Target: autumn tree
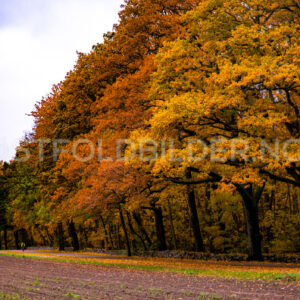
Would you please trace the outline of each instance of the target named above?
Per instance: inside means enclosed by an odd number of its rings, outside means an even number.
[[[8,200],[9,200],[8,196],[9,190],[8,185],[7,172],[8,164],[4,163],[1,160],[0,165],[0,249],[2,248],[2,244],[1,233],[3,230],[4,242],[4,246],[6,250],[7,248],[7,214]]]
[[[7,191],[1,175],[0,187],[2,220],[10,221],[16,240],[24,229],[41,244],[57,244],[62,251],[69,244],[76,250],[83,245],[117,248],[126,247],[129,254],[138,248],[164,250],[169,248],[221,252],[246,251],[246,236],[242,224],[245,220],[248,239],[249,259],[261,259],[261,235],[264,251],[275,248],[282,252],[298,248],[296,241],[287,238],[285,233],[290,232],[292,237],[297,236],[297,228],[299,173],[299,48],[299,4],[293,0],[278,1],[272,0],[243,2],[215,0],[198,1],[194,0],[126,0],[119,15],[120,20],[111,31],[105,34],[101,43],[94,45],[89,53],[78,53],[78,59],[74,67],[58,85],[37,104],[33,113],[35,124],[30,138],[21,142],[15,159],[9,165],[10,177]],[[31,152],[30,160],[22,162],[18,159],[27,154],[22,148]],[[134,145],[139,151],[126,162]],[[160,156],[153,155],[150,148],[155,149]],[[279,220],[281,226],[274,226],[274,220]],[[289,225],[285,219],[288,214],[291,221]],[[9,206],[4,199],[7,192]]]
[[[165,40],[172,40],[178,36],[181,22],[180,15],[195,6],[195,1],[156,1],[151,4],[147,1],[128,1],[120,14],[120,23],[114,27],[114,33],[106,34],[104,43],[96,45],[87,57],[91,57],[95,67],[87,66],[96,82],[92,87],[97,93],[94,98],[96,102],[89,107],[90,117],[93,121],[94,128],[87,134],[81,137],[88,138],[96,143],[99,138],[104,139],[103,152],[104,157],[115,157],[116,140],[128,138],[131,130],[137,128],[145,126],[145,120],[149,119],[149,103],[147,95],[147,85],[154,67],[151,54],[155,53]],[[63,109],[67,114],[63,113],[60,124],[67,122],[69,128],[70,120],[78,121],[78,117],[73,117],[72,105],[82,107],[77,101],[70,105],[70,113],[68,113],[68,104]],[[91,168],[97,175],[97,170],[103,170],[100,164],[92,160],[93,168],[86,167],[83,171],[83,178],[86,178],[85,172],[91,174]],[[60,96],[65,103],[64,90],[68,85],[71,77],[76,78],[77,70],[64,82]],[[74,101],[76,95],[71,93],[78,93],[76,86],[68,89],[73,97],[69,97],[70,101]],[[102,90],[95,87],[102,83],[107,85],[102,95]],[[69,168],[73,169],[72,164],[79,165],[71,159]],[[62,135],[62,137],[75,138],[71,135]],[[85,84],[85,88],[89,85],[89,81]],[[81,131],[82,135],[87,132]]]
[[[288,138],[292,139],[297,137],[299,98],[298,94],[299,84],[299,75],[296,63],[297,43],[297,12],[299,8],[293,1],[284,4],[274,1],[245,4],[232,1],[204,1],[194,10],[186,14],[186,37],[172,43],[167,43],[157,56],[158,70],[154,77],[152,89],[152,99],[156,101],[157,109],[151,121],[151,136],[157,138],[176,138],[177,155],[186,159],[180,164],[165,166],[164,162],[158,161],[154,170],[168,170],[167,176],[173,177],[181,171],[182,179],[187,169],[194,170],[195,178],[190,183],[199,183],[219,180],[224,189],[231,187],[237,190],[243,199],[249,246],[249,259],[261,259],[261,242],[258,218],[258,204],[264,189],[266,179],[263,174],[270,175],[266,169],[273,168],[297,177],[297,163],[289,160],[280,152],[280,163],[268,156],[263,159],[259,146],[262,138],[272,143],[278,137],[283,144]],[[200,157],[203,153],[203,144],[191,142],[192,139],[200,139],[210,146],[210,154],[201,160],[188,158],[188,149],[193,150],[194,155]],[[299,148],[293,142],[288,152],[294,159],[299,153]],[[245,149],[242,139],[247,141],[247,157],[243,156],[238,149]],[[220,153],[212,151],[216,145],[228,149]],[[232,154],[232,141],[235,146]]]

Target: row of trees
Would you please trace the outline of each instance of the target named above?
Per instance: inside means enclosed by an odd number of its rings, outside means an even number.
[[[120,21],[113,31],[105,34],[103,43],[95,45],[89,54],[78,53],[78,62],[62,82],[54,86],[51,92],[37,104],[32,114],[35,120],[33,131],[22,141],[13,161],[1,165],[0,184],[0,226],[6,248],[12,231],[16,247],[22,238],[28,244],[58,245],[61,250],[68,244],[76,250],[83,247],[127,248],[129,256],[133,249],[171,249],[233,253],[248,251],[248,259],[262,259],[262,252],[299,252],[299,190],[300,182],[299,117],[300,102],[299,93],[299,4],[293,0],[278,1],[166,0],[127,0],[120,13]],[[131,159],[117,160],[116,140],[130,139],[131,143],[125,142],[119,147],[124,156]],[[91,154],[91,145],[96,145],[100,139],[102,144],[96,152]]]

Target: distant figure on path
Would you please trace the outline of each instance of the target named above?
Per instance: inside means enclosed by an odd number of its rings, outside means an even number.
[[[25,243],[23,241],[21,244],[21,248],[24,253],[25,246]]]

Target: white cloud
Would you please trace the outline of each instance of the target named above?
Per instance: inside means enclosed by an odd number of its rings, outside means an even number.
[[[14,5],[16,1],[11,1],[11,6],[6,10],[10,15],[9,23],[0,25],[0,160],[8,160],[13,157],[16,146],[26,131],[30,131],[33,124],[31,118],[25,115],[32,111],[34,104],[50,91],[53,84],[63,80],[65,75],[73,66],[76,60],[76,50],[83,52],[88,52],[93,44],[102,41],[102,34],[112,29],[112,25],[118,21],[118,12],[123,1],[119,0],[53,0],[49,1],[39,0],[18,0],[19,6]]]

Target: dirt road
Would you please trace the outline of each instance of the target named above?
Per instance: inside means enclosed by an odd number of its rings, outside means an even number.
[[[66,299],[70,298],[93,299],[217,299],[300,299],[300,284],[295,282],[248,280],[243,281],[223,278],[194,276],[170,273],[127,269],[70,263],[4,256],[0,256],[0,287],[1,295],[14,294],[21,299],[25,298],[34,299]]]

